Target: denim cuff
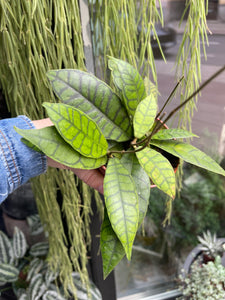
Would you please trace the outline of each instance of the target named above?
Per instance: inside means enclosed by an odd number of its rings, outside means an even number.
[[[20,116],[13,118],[0,120],[0,203],[11,193],[18,187],[26,182],[31,178],[39,175],[45,172],[47,168],[47,159],[45,155],[41,153],[35,151],[24,144],[21,140],[21,136],[14,130],[14,126],[15,126],[21,129],[31,129],[36,127],[33,124],[30,119],[25,116]]]

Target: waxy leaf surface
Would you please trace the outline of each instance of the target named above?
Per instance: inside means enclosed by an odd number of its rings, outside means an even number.
[[[163,155],[156,151],[150,148],[144,148],[142,151],[136,152],[137,157],[141,165],[153,182],[156,186],[168,195],[173,198],[175,197],[176,187],[175,174],[173,169],[170,163]]]
[[[139,218],[138,227],[140,226],[143,221],[146,214],[149,202],[150,194],[150,181],[149,177],[140,164],[135,154],[136,153],[127,153],[129,154],[124,154],[121,160],[121,162],[126,168],[130,173],[135,183],[138,196],[139,212]]]
[[[94,121],[91,119],[84,113],[74,108],[64,104],[46,103],[43,105],[47,110],[48,114],[51,120],[56,127],[58,131],[65,141],[70,144],[73,148],[81,154],[87,157],[96,158],[102,157],[107,154],[108,146],[107,141]]]
[[[123,246],[126,253],[128,259],[130,260],[131,256],[133,242],[135,237],[138,226],[139,215],[138,212],[138,197],[134,181],[127,169],[123,166],[118,158],[110,158],[108,163],[104,180],[104,190],[105,202],[109,218],[113,229]]]
[[[197,137],[196,135],[188,131],[181,129],[176,129],[170,128],[172,129],[166,129],[160,130],[155,134],[153,135],[152,139],[163,140],[168,140],[176,138],[177,139],[182,138],[186,138]]]
[[[53,89],[58,97],[65,103],[79,109],[85,113],[96,122],[104,135],[108,139],[120,141],[124,141],[129,140],[132,136],[132,129],[129,118],[125,108],[122,104],[119,98],[106,83],[105,83],[89,73],[78,70],[66,69],[61,70],[55,70],[49,71],[47,75],[51,82]]]
[[[110,57],[108,63],[109,68],[112,72],[113,80],[115,85],[120,92],[121,97],[122,97],[129,114],[133,117],[136,109],[140,101],[146,97],[144,82],[142,78],[138,72],[133,66],[128,63],[121,60]]]
[[[73,168],[88,169],[95,169],[105,164],[107,160],[107,156],[96,159],[85,157],[76,151],[67,143],[63,139],[59,134],[54,126],[47,127],[40,129],[35,129],[27,130],[16,128],[14,129],[27,140],[37,147],[45,154],[49,157],[56,161],[65,165]]]
[[[222,167],[221,167],[210,157],[200,150],[193,146],[192,145],[177,141],[171,140],[164,141],[162,140],[152,140],[151,143],[152,144],[182,159],[187,162],[200,167],[225,176],[225,172]]]
[[[139,103],[135,112],[134,117],[133,123],[134,129],[134,134],[136,138],[140,138],[142,137],[150,130],[154,123],[157,112],[157,103],[153,95],[149,95]]]
[[[106,211],[105,210],[105,214],[103,222],[101,228],[100,244],[102,257],[103,261],[103,268],[104,278],[106,278],[109,274],[124,256],[125,252],[123,247],[120,241],[117,236],[113,230]]]

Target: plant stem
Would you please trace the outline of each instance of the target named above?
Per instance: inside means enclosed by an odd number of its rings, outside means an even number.
[[[182,76],[179,80],[176,85],[173,89],[166,101],[165,103],[159,112],[156,117],[156,119],[159,118],[162,113],[169,102],[170,100],[173,96],[178,87],[184,78],[184,76]]]

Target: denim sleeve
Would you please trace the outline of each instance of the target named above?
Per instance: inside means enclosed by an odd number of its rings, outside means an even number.
[[[19,116],[19,117],[7,119],[0,120],[0,203],[7,198],[8,194],[12,193],[18,187],[26,182],[31,178],[37,176],[46,171],[47,167],[47,160],[45,155],[41,153],[35,151],[31,149],[27,146],[21,141],[21,136],[14,130],[14,126],[23,129],[30,129],[35,128],[33,124],[30,119],[25,116]]]

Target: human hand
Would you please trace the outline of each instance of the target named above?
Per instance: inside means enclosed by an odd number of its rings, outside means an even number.
[[[89,185],[91,187],[103,194],[103,182],[105,171],[104,167],[102,167],[97,169],[87,170],[72,168],[66,166],[60,163],[59,163],[48,157],[47,156],[47,160],[48,166],[56,168],[64,169],[68,169],[70,170],[83,181]],[[38,129],[53,125],[53,124],[49,118],[33,121],[34,126]]]

